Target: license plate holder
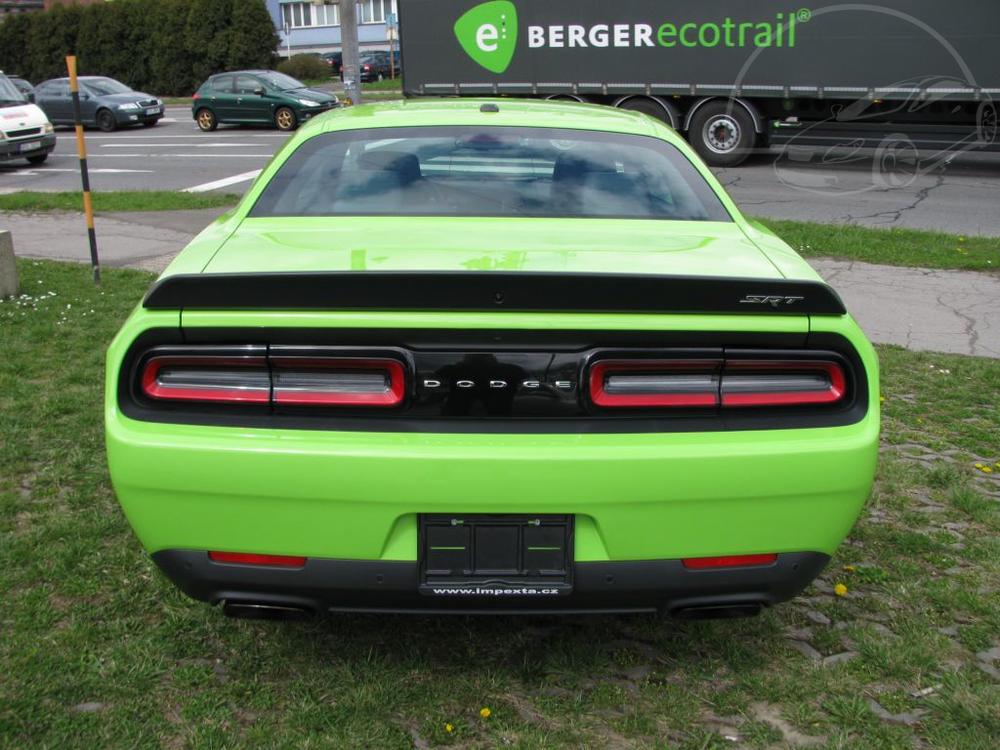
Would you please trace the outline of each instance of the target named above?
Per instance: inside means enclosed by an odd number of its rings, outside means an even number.
[[[570,515],[537,514],[425,514],[419,516],[418,532],[419,590],[423,595],[456,598],[554,597],[572,593],[574,516]]]
[[[26,152],[36,150],[42,148],[42,141],[32,141],[19,144],[19,152]]]

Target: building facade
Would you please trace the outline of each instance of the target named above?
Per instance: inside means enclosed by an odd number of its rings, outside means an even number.
[[[335,51],[340,49],[340,33],[339,6],[334,3],[309,0],[265,0],[280,38],[279,54],[286,56],[302,53]],[[396,0],[360,0],[357,4],[357,14],[359,46],[363,50],[389,50],[386,21],[397,13]]]
[[[44,0],[0,0],[0,21],[12,14],[43,10],[45,6]]]

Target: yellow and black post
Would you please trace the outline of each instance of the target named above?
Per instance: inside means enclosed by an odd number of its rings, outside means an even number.
[[[77,73],[76,56],[66,56],[66,61],[69,74],[70,86],[74,112],[76,139],[81,175],[84,213],[86,218],[93,274],[95,284],[100,284],[100,273],[90,185],[79,95]]]

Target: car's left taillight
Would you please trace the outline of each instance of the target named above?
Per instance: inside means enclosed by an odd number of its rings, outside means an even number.
[[[140,362],[137,378],[138,391],[148,403],[204,403],[248,405],[384,408],[400,406],[406,398],[407,368],[401,360],[390,357],[330,353],[321,349],[277,348],[277,355],[264,346],[251,345],[243,347],[158,347],[148,352]]]
[[[393,407],[401,404],[405,396],[405,369],[399,361],[386,358],[332,358],[288,357],[277,356],[271,359],[273,370],[273,402],[278,405],[362,406],[371,407]]]
[[[141,392],[148,398],[157,401],[192,402],[269,403],[271,396],[271,382],[266,356],[259,354],[229,356],[186,354],[155,354],[145,360],[140,377]]]

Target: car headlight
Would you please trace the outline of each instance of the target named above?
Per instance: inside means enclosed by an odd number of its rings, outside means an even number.
[[[139,104],[134,102],[119,104],[117,108],[121,110],[131,111],[140,109]]]
[[[54,126],[50,122],[46,122],[43,126],[43,133],[49,134],[54,132]]]
[[[312,100],[306,99],[299,99],[298,102],[304,106],[311,107],[315,107],[320,106],[320,103]]]

